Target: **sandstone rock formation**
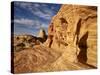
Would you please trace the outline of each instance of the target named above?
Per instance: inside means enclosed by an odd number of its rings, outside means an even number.
[[[38,36],[38,37],[45,38],[46,34],[44,29],[40,29]]]
[[[45,42],[47,38],[47,36],[45,31],[42,27],[39,32],[38,37],[41,41],[41,42]]]
[[[51,22],[49,26],[48,33],[48,38],[46,42],[45,41],[45,45],[48,45],[46,46],[60,51],[61,51],[68,61],[75,62],[79,62],[77,61],[84,63],[88,63],[92,65],[96,66],[97,61],[96,58],[97,58],[96,56],[97,48],[96,50],[97,45],[96,40],[97,42],[97,8],[94,6],[89,6],[73,5],[62,5],[62,6],[57,14],[53,17]]]
[[[14,73],[23,73],[28,72],[26,73],[31,72],[45,71],[44,70],[45,68],[49,66],[45,66],[48,65],[50,63],[51,63],[57,59],[60,55],[61,54],[57,52],[52,49],[45,47],[37,45],[38,46],[36,46],[33,48],[28,48],[21,51],[17,52],[14,53]]]
[[[41,39],[35,36],[25,34],[23,35],[17,35],[12,38],[15,38],[11,40],[13,40],[13,42],[12,46],[14,47],[14,51],[18,51],[23,49],[26,48],[32,48],[36,45],[40,45],[40,43],[44,42],[40,40],[42,40],[42,37]]]
[[[77,70],[86,69],[96,68],[97,66],[97,7],[93,6],[89,6],[73,5],[67,5],[65,4],[64,6],[63,4],[58,12],[52,19],[48,29],[48,36],[46,42],[45,42],[41,44],[30,48],[26,48],[17,52],[14,53],[14,63],[13,67],[14,69],[14,73],[36,72],[53,71]],[[42,37],[44,36],[43,34]]]

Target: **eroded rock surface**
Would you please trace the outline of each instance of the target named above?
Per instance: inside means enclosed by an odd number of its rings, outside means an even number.
[[[96,52],[97,48],[96,50],[97,42],[96,44],[97,38],[97,8],[94,6],[89,6],[73,5],[62,5],[62,6],[58,13],[53,17],[51,22],[49,26],[48,33],[48,38],[46,42],[45,43],[48,47],[53,48],[62,52],[64,52],[65,55],[67,60],[71,61],[72,62],[79,62],[77,61],[84,63],[88,63],[92,65],[96,66],[96,58],[97,50]]]
[[[21,50],[23,51],[15,52],[14,55],[14,72],[17,73],[33,72],[43,71],[42,70],[44,71],[44,68],[49,66],[44,66],[50,64],[56,60],[57,60],[57,59],[60,55],[61,54],[57,52],[50,48],[49,48],[42,46],[38,45],[33,48],[29,48]]]

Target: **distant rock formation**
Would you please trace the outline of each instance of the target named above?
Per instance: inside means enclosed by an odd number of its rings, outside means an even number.
[[[44,29],[40,29],[38,36],[38,37],[45,38],[46,34],[46,33]]]
[[[37,37],[41,40],[39,41],[42,41],[42,43],[46,41],[47,37],[45,30],[42,28],[41,28]]]
[[[60,51],[65,53],[63,54],[66,58],[68,60],[72,62],[77,62],[88,63],[92,65],[96,66],[97,62],[97,41],[96,43],[97,39],[97,7],[93,6],[89,6],[73,5],[62,5],[62,6],[57,14],[53,17],[51,22],[49,26],[48,33],[48,38],[45,43],[46,46]]]
[[[24,34],[26,35],[17,35],[13,37],[14,39],[13,40],[13,44],[12,44],[14,48],[14,51],[24,50],[22,49],[27,48],[32,48],[36,45],[40,45],[41,41],[35,36]]]

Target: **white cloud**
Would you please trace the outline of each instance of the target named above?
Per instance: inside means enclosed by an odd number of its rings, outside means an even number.
[[[44,4],[38,7],[34,8],[31,10],[33,14],[37,15],[38,17],[44,18],[44,19],[50,20],[54,14],[53,11],[50,8],[48,8],[46,6],[45,7],[43,6]],[[41,9],[43,7],[43,9]],[[45,4],[46,5],[46,4]]]
[[[14,23],[17,23],[27,25],[33,25],[34,23],[34,21],[30,19],[20,18],[22,19],[14,19]]]
[[[39,7],[41,5],[37,3],[32,5],[34,5],[34,7]]]
[[[15,25],[23,25],[28,27],[29,28],[34,28],[39,29],[42,25],[43,28],[47,28],[47,24],[43,24],[45,23],[38,21],[40,20],[34,20],[26,18],[22,18],[18,19],[14,19],[14,21],[13,21]]]
[[[32,3],[30,2],[15,2],[15,5],[17,5],[24,8],[28,8],[32,6]]]
[[[19,3],[21,2],[15,2],[15,4],[23,8],[25,8],[31,12],[35,15],[42,18],[49,20],[50,20],[53,15],[53,11],[46,7],[49,5],[45,4],[37,3],[23,2]],[[44,9],[41,9],[42,8]]]
[[[40,29],[41,26],[43,28],[46,29],[48,28],[48,24],[46,24],[42,22],[41,22],[38,20],[33,20],[29,19],[25,18],[27,19],[23,18],[19,18],[21,19],[14,19],[14,21],[13,21],[15,25],[23,25],[28,27],[29,28],[33,28]]]
[[[47,19],[49,19],[47,20],[51,19],[52,16],[51,15],[47,13],[43,13],[43,12],[39,10],[34,12],[33,10],[33,14],[34,14],[42,18]]]

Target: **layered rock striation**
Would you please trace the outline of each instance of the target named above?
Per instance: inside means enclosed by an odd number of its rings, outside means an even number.
[[[97,51],[97,7],[93,6],[89,6],[73,5],[62,5],[62,6],[58,12],[57,15],[56,15],[53,17],[51,22],[49,26],[48,33],[48,38],[46,42],[45,41],[45,45],[49,47],[57,50],[62,52],[68,61],[75,62],[89,63],[90,64],[96,66],[97,60],[96,61],[97,55],[96,57]]]

